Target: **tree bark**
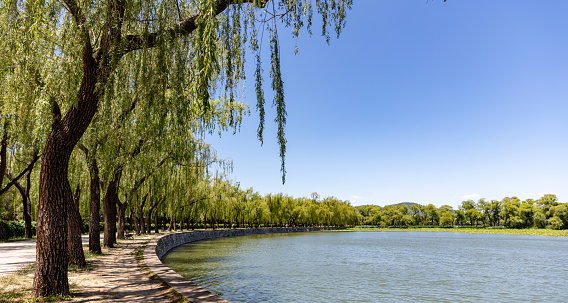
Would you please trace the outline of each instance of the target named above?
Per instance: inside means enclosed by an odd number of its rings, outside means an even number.
[[[96,89],[98,66],[94,59],[89,37],[87,37],[83,53],[83,77],[77,97],[77,105],[71,107],[62,119],[61,112],[54,98],[52,102],[52,114],[53,120],[50,133],[46,141],[42,159],[39,186],[39,200],[37,226],[36,257],[36,266],[33,287],[33,296],[69,295],[69,286],[67,276],[67,203],[72,202],[72,194],[68,179],[68,165],[72,151],[90,123],[97,109],[100,94]]]
[[[144,214],[143,210],[146,202],[147,196],[148,198],[148,193],[146,193],[146,194],[143,198],[141,203],[138,206],[138,212],[137,219],[139,231],[137,231],[137,236],[146,232],[144,221]]]
[[[129,204],[128,202],[121,203],[117,196],[116,202],[117,200],[118,212],[118,221],[117,238],[120,239],[124,239],[125,237],[125,226],[126,214],[126,210]]]
[[[5,174],[7,169],[7,155],[8,133],[8,118],[4,116],[4,123],[3,130],[4,130],[0,144],[0,185],[4,179]]]
[[[117,203],[118,197],[117,188],[118,178],[117,172],[114,179],[109,182],[105,196],[103,199],[104,225],[104,236],[103,245],[106,247],[112,248],[116,242],[116,229]]]
[[[159,223],[158,213],[158,209],[157,206],[154,212],[154,230],[155,234],[159,234],[159,225],[158,221]]]
[[[95,158],[93,157],[90,162],[89,168],[90,172],[90,203],[89,226],[89,250],[94,253],[98,254],[102,253],[101,249],[100,240],[100,228],[99,224],[100,218],[100,180],[99,175],[98,164]]]
[[[86,262],[82,246],[81,232],[82,228],[81,227],[82,221],[79,210],[76,203],[73,199],[69,199],[67,205],[68,236],[68,263],[83,268],[86,266]],[[80,193],[80,188],[78,185],[75,198],[78,201]]]
[[[146,228],[147,228],[146,232],[147,234],[151,234],[151,220],[152,214],[154,210],[154,205],[152,204],[150,204],[150,206],[148,210],[148,215],[146,223],[147,224]]]
[[[153,211],[156,218],[155,221],[155,232],[158,233],[157,226],[158,226],[157,221],[157,211],[158,207],[161,203],[165,201],[165,198],[163,198],[159,200],[154,204],[150,203],[150,206],[148,210],[147,227],[147,233],[150,234],[151,234],[151,218]]]
[[[26,201],[24,208],[24,212],[25,232],[25,237],[28,238],[32,238],[33,236],[32,225],[31,206],[32,208],[30,196],[31,186],[31,171],[29,171],[26,177],[26,189],[25,194],[27,198]]]
[[[31,201],[29,195],[31,184],[30,175],[31,175],[29,171],[26,176],[26,186],[25,188],[17,181],[14,182],[14,184],[20,193],[22,197],[23,209],[23,214],[25,225],[25,238],[29,239],[33,237],[32,230],[31,206]],[[14,179],[12,173],[8,172],[9,179],[12,180]]]

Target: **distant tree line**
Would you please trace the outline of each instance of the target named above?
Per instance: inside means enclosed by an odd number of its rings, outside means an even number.
[[[501,200],[492,200],[480,199],[476,202],[472,200],[463,201],[455,211],[450,205],[444,205],[438,208],[432,204],[424,205],[413,203],[406,203],[381,207],[373,205],[365,205],[356,207],[360,216],[361,224],[389,227],[427,226],[425,225],[446,227],[455,226],[470,226],[491,227],[500,226],[511,228],[539,228],[564,229],[568,227],[568,203],[559,203],[555,194],[547,194],[539,199],[527,199],[523,201],[516,197],[506,197]]]
[[[354,225],[360,222],[360,213],[348,202],[332,197],[321,198],[317,193],[312,193],[310,197],[295,198],[282,193],[262,195],[250,188],[245,190],[240,188],[240,184],[231,182],[220,177],[212,178],[203,171],[201,175],[173,173],[163,182],[158,183],[155,187],[142,187],[143,196],[139,194],[129,199],[128,192],[123,193],[124,189],[118,191],[117,203],[119,210],[112,220],[100,210],[99,217],[106,217],[106,223],[115,225],[116,238],[123,239],[128,226],[138,235],[160,232],[160,228],[174,229],[221,228],[274,227],[295,226],[339,226]],[[10,189],[0,198],[0,220],[15,221],[23,221],[26,216],[21,197],[16,190]],[[81,195],[81,186],[79,182],[76,199],[84,232],[89,230],[89,196]],[[37,213],[37,199],[32,194],[29,217],[35,220]],[[160,180],[152,180],[152,185]],[[31,237],[32,233],[25,237]]]

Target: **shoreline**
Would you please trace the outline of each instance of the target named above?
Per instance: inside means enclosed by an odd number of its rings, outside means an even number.
[[[539,236],[560,237],[568,237],[568,230],[533,229],[520,229],[498,228],[477,228],[461,227],[439,228],[428,228],[414,227],[402,228],[394,227],[396,228],[370,227],[352,227],[345,230],[347,232],[355,231],[374,232],[403,232],[408,231],[441,232],[463,233],[474,234],[494,234],[517,235]]]
[[[169,285],[174,291],[194,303],[227,303],[230,302],[199,286],[188,279],[180,275],[162,263],[161,258],[170,250],[178,246],[199,241],[225,237],[235,237],[248,235],[280,233],[313,232],[342,230],[345,228],[321,227],[300,228],[292,227],[286,228],[263,228],[241,229],[225,229],[185,232],[183,233],[173,233],[152,239],[144,250],[144,261],[147,267],[163,281]]]

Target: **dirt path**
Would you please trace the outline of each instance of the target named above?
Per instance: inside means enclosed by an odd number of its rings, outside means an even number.
[[[114,249],[103,249],[104,256],[90,259],[94,268],[89,271],[78,273],[70,273],[69,280],[75,298],[70,302],[188,302],[177,295],[164,283],[153,275],[144,265],[143,261],[138,261],[136,255],[137,250],[142,249],[149,240],[148,238],[135,238],[137,239],[121,241]]]

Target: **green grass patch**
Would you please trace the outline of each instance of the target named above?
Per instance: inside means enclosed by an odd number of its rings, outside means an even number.
[[[35,240],[36,238],[36,236],[34,236],[30,239],[31,238],[17,237],[5,239],[1,239],[0,242],[0,243],[4,243],[17,242],[22,241]]]
[[[459,233],[482,234],[499,234],[522,235],[541,236],[564,237],[568,237],[568,230],[535,229],[512,229],[500,227],[488,227],[484,228],[480,227],[458,227],[442,228],[438,227],[434,228],[430,227],[418,228],[413,227],[403,228],[386,228],[362,226],[357,226],[352,228],[348,228],[347,231],[379,231],[383,232],[394,231],[418,231],[451,232]]]
[[[84,250],[85,258],[87,259],[91,259],[101,257],[107,255],[109,254],[103,252],[100,254],[94,253],[90,251],[89,252],[88,246],[84,246]]]
[[[70,295],[65,296],[59,295],[50,295],[46,297],[31,298],[24,302],[54,302],[69,301],[73,299],[74,297]]]

